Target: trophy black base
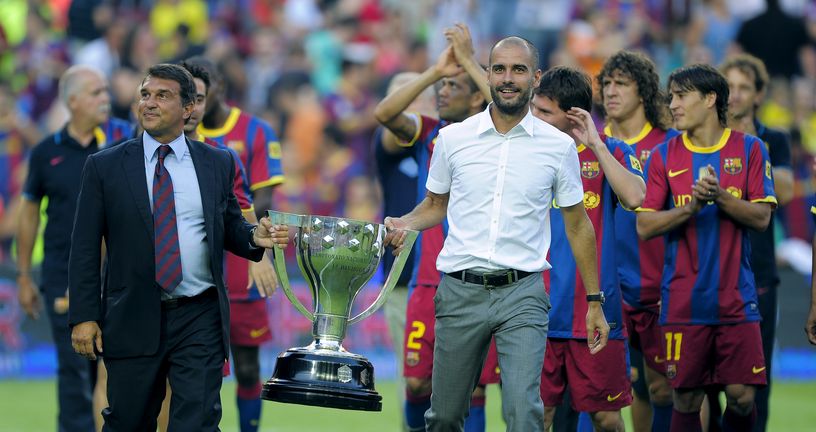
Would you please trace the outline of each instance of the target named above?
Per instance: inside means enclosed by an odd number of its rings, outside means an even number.
[[[273,376],[263,386],[261,398],[272,401],[350,410],[382,411],[382,398],[374,388],[374,372],[372,364],[364,357],[355,354],[296,348],[287,351],[278,356]]]

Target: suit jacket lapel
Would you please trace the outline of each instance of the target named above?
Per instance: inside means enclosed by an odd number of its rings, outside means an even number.
[[[214,178],[215,172],[212,160],[206,156],[202,147],[204,144],[193,141],[185,137],[195,169],[198,181],[201,197],[204,216],[206,233],[209,239],[213,239],[213,232],[214,224],[213,217],[215,214],[215,196],[217,192],[215,188]]]
[[[123,163],[126,176],[134,200],[150,238],[154,237],[153,222],[153,218],[149,201],[149,197],[147,189],[147,181],[145,173],[145,169],[143,143],[141,138],[125,144],[127,146]]]

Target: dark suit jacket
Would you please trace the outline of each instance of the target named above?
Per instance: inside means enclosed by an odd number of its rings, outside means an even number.
[[[159,345],[161,313],[161,289],[155,282],[153,221],[147,188],[142,138],[138,137],[92,155],[85,164],[74,224],[69,265],[69,322],[71,326],[88,321],[98,321],[102,330],[104,355],[113,359],[156,354]],[[225,353],[229,353],[229,306],[223,275],[223,253],[225,249],[237,255],[257,261],[263,257],[263,249],[252,249],[250,243],[252,225],[245,221],[233,192],[234,162],[230,153],[187,139],[200,188],[212,274],[218,291]],[[104,285],[100,275],[101,243],[103,239],[107,248],[107,260]]]

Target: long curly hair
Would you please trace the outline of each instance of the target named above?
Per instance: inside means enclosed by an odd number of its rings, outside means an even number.
[[[663,129],[667,129],[670,123],[668,110],[666,93],[660,88],[660,80],[655,63],[642,53],[632,51],[622,50],[610,57],[605,63],[596,78],[600,91],[600,98],[603,103],[603,80],[617,71],[636,82],[639,96],[642,100],[646,119],[654,126]],[[606,113],[601,105],[602,114],[606,117]]]

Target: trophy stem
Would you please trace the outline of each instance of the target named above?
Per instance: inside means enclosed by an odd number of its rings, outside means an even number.
[[[313,329],[312,333],[317,343],[319,349],[326,349],[336,351],[341,349],[340,344],[345,336],[348,323],[347,317],[343,316],[317,313],[313,322]]]

